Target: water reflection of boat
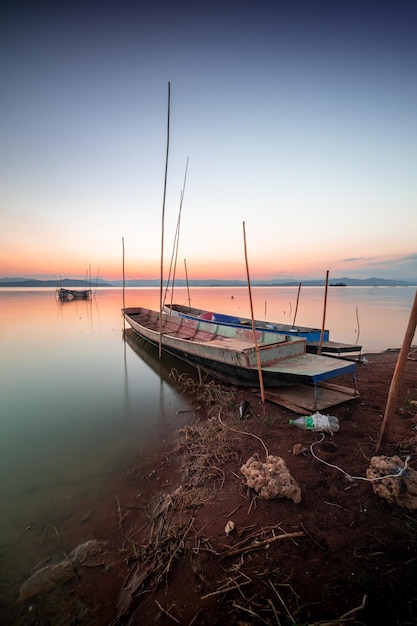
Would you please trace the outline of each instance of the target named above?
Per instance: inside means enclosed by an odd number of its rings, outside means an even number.
[[[140,336],[156,346],[161,345],[162,350],[226,382],[243,387],[259,387],[259,364],[261,365],[263,383],[265,387],[306,383],[316,386],[319,382],[350,373],[354,375],[356,366],[354,362],[306,353],[306,339],[275,334],[265,331],[255,331],[256,341],[252,329],[213,324],[202,320],[195,320],[166,314],[139,307],[123,309],[124,317],[134,331]]]
[[[185,372],[186,364],[181,360],[169,354],[165,355],[164,359],[160,359],[158,348],[141,337],[130,328],[123,330],[123,339],[129,346],[141,359],[141,360],[166,381],[170,380],[172,383],[172,372],[176,371],[179,375],[187,373],[191,377],[197,376],[193,367],[190,371]]]

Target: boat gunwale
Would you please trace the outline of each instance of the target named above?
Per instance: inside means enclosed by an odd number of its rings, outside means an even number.
[[[205,320],[211,323],[216,323],[227,326],[248,328],[251,323],[250,318],[221,313],[177,304],[167,304],[163,306],[166,314],[176,316],[183,316],[197,320],[201,319],[199,316],[205,313],[211,313],[214,317],[219,316],[219,320]],[[260,328],[266,332],[271,332],[279,334],[288,334],[298,337],[298,333],[315,334],[313,335],[321,334],[322,330],[320,328],[303,326],[296,326],[279,322],[270,322],[259,320],[253,320],[258,331]],[[325,329],[323,331],[325,337],[329,337],[329,330]],[[223,317],[231,318],[229,322],[221,317]],[[192,311],[192,314],[185,311]]]

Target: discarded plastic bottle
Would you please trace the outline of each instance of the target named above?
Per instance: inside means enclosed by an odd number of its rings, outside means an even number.
[[[338,418],[334,416],[324,415],[318,412],[314,414],[309,416],[304,416],[294,419],[295,420],[290,419],[289,424],[295,425],[301,429],[306,430],[316,431],[337,432],[339,429],[339,423]]]

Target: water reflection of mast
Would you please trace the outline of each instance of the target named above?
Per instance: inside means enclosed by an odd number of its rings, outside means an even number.
[[[129,415],[129,389],[128,380],[127,357],[126,344],[125,333],[126,331],[124,326],[122,335],[123,341],[123,350],[124,372],[124,378],[125,386],[124,384],[125,397],[126,411],[126,415]],[[125,327],[125,322],[124,325]]]
[[[123,315],[123,332],[122,334],[124,347],[123,352],[124,365],[125,383],[125,390],[126,412],[127,416],[129,413],[128,409],[129,407],[129,390],[128,381],[127,360],[126,341],[125,339],[126,325],[124,314]],[[122,293],[122,307],[123,313],[125,308],[125,256],[124,237],[122,237],[122,279],[123,277],[122,286],[123,284]]]

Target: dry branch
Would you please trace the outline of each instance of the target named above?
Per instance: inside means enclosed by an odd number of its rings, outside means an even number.
[[[160,603],[156,600],[155,601],[157,605],[164,614],[174,621],[179,624],[181,624],[181,622],[177,619],[175,617],[162,607]]]
[[[216,591],[210,593],[203,596],[201,596],[201,601],[202,600],[229,592],[230,591],[239,589],[244,586],[249,584],[253,581],[249,580],[239,584],[233,585],[228,587],[222,588]]]
[[[233,547],[225,551],[224,556],[234,556],[241,553],[253,551],[280,540],[288,539],[292,539],[298,537],[304,536],[304,532],[296,532],[292,533],[287,533],[263,540],[253,544],[244,546],[240,548]]]

